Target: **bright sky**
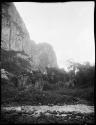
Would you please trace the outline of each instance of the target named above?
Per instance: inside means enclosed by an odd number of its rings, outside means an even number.
[[[60,68],[63,68],[67,59],[73,59],[74,61],[81,62],[89,61],[91,64],[95,63],[95,54],[94,35],[94,2],[89,2],[84,1],[86,2],[76,2],[56,3],[50,3],[22,2],[14,2],[15,5],[20,14],[21,18],[22,17],[25,24],[27,28],[31,39],[35,41],[36,43],[45,42],[46,42],[52,45],[57,57],[57,61]]]

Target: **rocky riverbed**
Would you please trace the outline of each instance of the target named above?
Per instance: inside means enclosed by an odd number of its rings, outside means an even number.
[[[10,107],[12,106],[8,107],[1,107],[1,122],[4,123],[64,123],[68,124],[68,123],[72,124],[71,123],[83,124],[87,123],[85,124],[94,124],[94,106],[90,106],[81,104],[76,104],[78,105],[64,105],[60,106],[56,105],[52,105],[48,106],[49,105],[32,106],[18,106]]]

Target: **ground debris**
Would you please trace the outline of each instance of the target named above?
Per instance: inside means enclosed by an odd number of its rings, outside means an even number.
[[[2,107],[1,114],[2,118],[1,116],[1,121],[5,123],[5,122],[10,123],[8,122],[15,123],[69,123],[67,124],[72,123],[84,124],[87,123],[85,124],[92,123],[93,125],[94,121],[94,112],[93,107],[89,107],[87,105],[87,108],[84,110],[87,111],[86,113],[79,110],[76,110],[76,107],[71,105],[70,106],[66,105],[67,109],[66,110],[66,107],[64,111],[64,106],[59,107],[54,105],[53,107],[51,106],[22,106],[21,108],[19,107]],[[71,107],[75,107],[74,110],[68,110],[68,108]],[[84,107],[84,105],[78,105],[83,109]],[[88,107],[90,109],[91,110],[86,110]],[[62,109],[63,107],[63,111]]]

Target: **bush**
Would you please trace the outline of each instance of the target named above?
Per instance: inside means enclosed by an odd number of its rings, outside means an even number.
[[[58,81],[56,84],[56,85],[58,89],[64,87],[64,83],[62,81]]]
[[[53,90],[57,89],[57,85],[55,84],[51,84],[47,81],[44,82],[43,90]]]
[[[5,85],[9,83],[8,80],[7,80],[3,78],[1,78],[1,85]]]

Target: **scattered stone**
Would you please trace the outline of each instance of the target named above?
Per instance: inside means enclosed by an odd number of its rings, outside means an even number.
[[[78,119],[82,118],[80,116],[76,116],[77,120]]]
[[[52,114],[57,114],[57,111],[53,111]]]
[[[94,112],[90,114],[91,113],[84,113],[76,112],[76,109],[75,111],[71,111],[69,110],[68,112],[68,108],[67,104],[64,108],[62,106],[57,106],[57,105],[52,107],[50,106],[22,106],[21,110],[18,110],[21,108],[13,107],[7,108],[6,106],[5,110],[3,107],[4,111],[2,109],[3,114],[2,112],[4,118],[9,120],[14,118],[15,120],[19,118],[20,117],[22,117],[21,120],[21,123],[27,123],[28,120],[28,123],[32,122],[33,123],[37,123],[37,122],[39,123],[38,119],[43,119],[41,120],[47,123],[52,123],[52,121],[55,123],[76,123],[74,122],[81,123],[92,123],[94,120]],[[22,121],[22,120],[26,119],[25,121]],[[66,106],[67,108],[66,110],[65,108]],[[70,104],[69,109],[71,106]],[[49,121],[47,120],[50,119]],[[15,122],[17,122],[16,120]]]
[[[48,113],[53,113],[49,110],[47,110]]]
[[[41,103],[38,104],[41,105]]]
[[[44,114],[48,116],[51,115],[53,115],[47,112]]]

